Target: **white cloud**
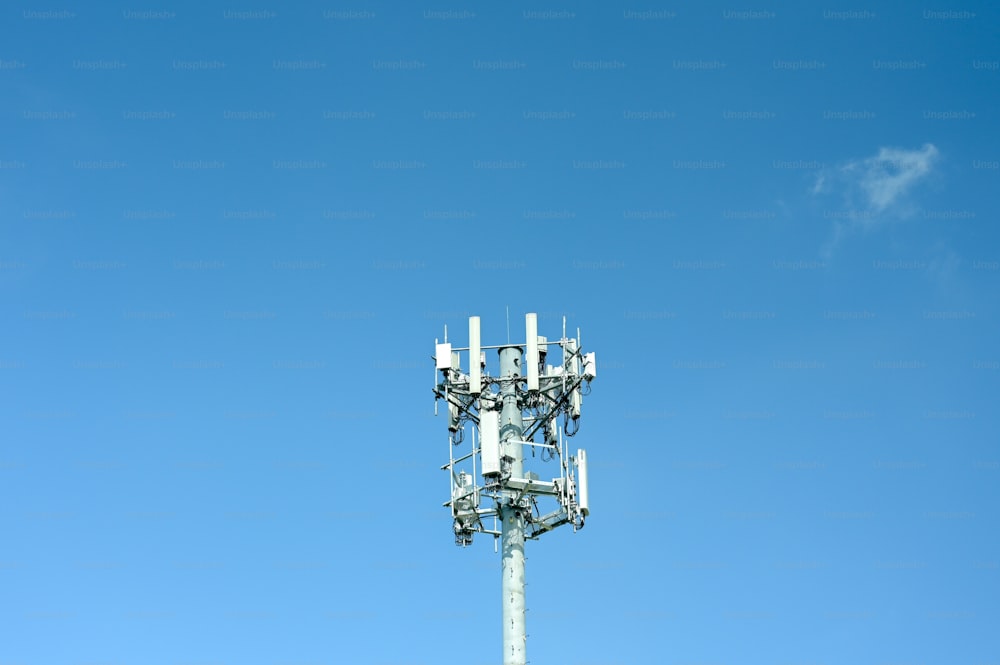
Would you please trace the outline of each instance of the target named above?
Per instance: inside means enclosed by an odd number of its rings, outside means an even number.
[[[825,174],[821,173],[817,175],[812,190],[811,190],[813,194],[821,194],[824,190],[824,186],[826,183],[826,178]]]
[[[829,212],[836,217],[831,236],[820,251],[825,258],[830,258],[835,249],[853,232],[873,230],[891,218],[907,218],[916,210],[908,201],[916,185],[932,173],[940,153],[934,145],[927,143],[918,149],[881,147],[874,156],[846,162],[835,168],[825,169],[816,174],[811,193],[815,196],[833,194],[843,196],[843,208]]]
[[[878,213],[886,211],[907,195],[915,184],[929,174],[939,153],[934,145],[927,143],[917,150],[883,147],[879,149],[877,155],[865,159],[860,162],[851,162],[841,168],[842,173],[857,184],[865,195],[869,209]]]

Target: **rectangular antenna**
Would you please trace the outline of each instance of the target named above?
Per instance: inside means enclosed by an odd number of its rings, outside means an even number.
[[[587,466],[586,451],[583,449],[578,449],[576,459],[578,471],[578,484],[579,506],[581,512],[585,517],[589,515],[589,492],[587,472]]]
[[[480,317],[472,315],[469,319],[469,345],[470,349],[469,354],[470,359],[469,382],[469,390],[472,395],[478,395],[482,393],[481,378]]]
[[[436,362],[436,368],[439,370],[446,370],[452,368],[451,347],[451,343],[437,343],[435,356]]]
[[[526,316],[526,330],[527,340],[526,349],[527,387],[529,391],[539,391],[539,355],[537,325],[537,313],[528,313]]]
[[[500,413],[496,411],[481,411],[480,416],[480,440],[482,476],[494,476],[501,474],[501,448],[499,438],[499,419]]]

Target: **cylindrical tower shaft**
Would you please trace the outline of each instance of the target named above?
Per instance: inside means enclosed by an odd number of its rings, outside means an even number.
[[[525,520],[522,507],[514,502],[517,491],[507,490],[499,512],[502,524],[502,551],[503,665],[526,665],[525,582]],[[512,477],[523,478],[523,448],[520,442],[523,432],[522,414],[518,401],[516,382],[521,375],[522,351],[520,347],[510,346],[499,349],[502,408],[500,418],[500,436],[503,455],[512,458],[510,469]]]

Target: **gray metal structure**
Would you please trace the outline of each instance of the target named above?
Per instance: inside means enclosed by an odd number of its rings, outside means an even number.
[[[575,530],[582,528],[589,511],[586,453],[581,449],[569,456],[567,440],[579,429],[582,401],[597,373],[594,353],[583,354],[578,329],[576,338],[567,338],[565,317],[561,339],[551,342],[537,334],[537,315],[526,314],[526,343],[482,346],[479,316],[469,318],[469,346],[455,349],[444,332],[444,342],[435,341],[435,414],[438,400],[445,401],[448,415],[449,462],[441,467],[450,473],[450,499],[442,505],[451,509],[456,545],[468,546],[477,532],[489,534],[502,543],[503,664],[526,665],[525,588],[525,541],[537,538],[562,524],[571,524]],[[559,476],[542,481],[538,473],[525,470],[525,449],[531,450],[532,464],[558,463]],[[487,349],[498,349],[498,374],[491,375],[485,358]],[[461,369],[462,352],[467,352],[469,373]],[[558,365],[546,364],[558,349],[561,355]],[[549,502],[551,509],[543,513],[538,502]],[[467,427],[474,436],[466,442]]]

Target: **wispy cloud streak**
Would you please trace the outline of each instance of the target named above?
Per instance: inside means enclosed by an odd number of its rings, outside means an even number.
[[[893,218],[906,218],[914,211],[907,202],[918,184],[931,174],[940,156],[938,149],[933,144],[927,143],[918,149],[909,149],[894,147],[881,147],[874,156],[849,161],[831,169],[825,169],[817,174],[811,190],[812,195],[837,194],[843,197],[845,209],[837,212],[838,220],[834,225],[832,236],[821,252],[827,259],[846,236],[858,229],[870,230]]]

